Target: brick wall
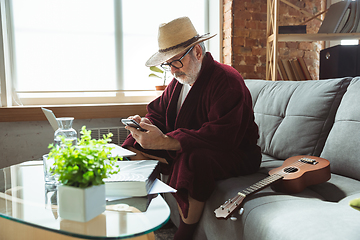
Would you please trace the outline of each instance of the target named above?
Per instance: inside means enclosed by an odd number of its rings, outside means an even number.
[[[265,79],[266,75],[266,32],[267,10],[267,0],[224,0],[223,49],[223,62],[232,66],[240,72],[244,78],[251,79]],[[285,59],[290,59],[298,57],[303,57],[313,78],[318,80],[319,64],[319,53],[323,46],[323,42],[280,42],[278,46],[279,57]],[[298,24],[309,18],[295,9],[280,2],[279,9],[279,25],[289,25]],[[312,14],[322,11],[325,7],[326,0],[288,0],[288,1]],[[316,33],[321,24],[320,21],[312,20],[306,24],[308,33]]]
[[[233,22],[233,18],[232,7],[233,1],[231,0],[224,0],[223,3],[224,4],[223,9],[224,13],[223,30],[223,63],[233,66],[232,58],[233,54],[232,55],[232,50]]]

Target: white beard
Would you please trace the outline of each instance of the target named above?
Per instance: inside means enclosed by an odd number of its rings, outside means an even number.
[[[192,58],[189,64],[192,64],[189,66],[191,66],[188,73],[187,74],[184,72],[180,71],[173,74],[174,78],[182,84],[186,84],[193,85],[195,82],[199,74],[201,67],[201,63],[198,62]]]

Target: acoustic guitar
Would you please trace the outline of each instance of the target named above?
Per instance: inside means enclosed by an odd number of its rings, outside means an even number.
[[[216,218],[221,219],[227,219],[231,216],[233,212],[241,207],[243,200],[247,197],[271,185],[272,189],[275,191],[293,194],[301,192],[308,186],[309,186],[325,182],[329,180],[331,176],[329,161],[323,158],[303,155],[291,157],[285,160],[282,166],[269,171],[269,176],[262,180],[241,191],[234,197],[228,200],[214,211]]]

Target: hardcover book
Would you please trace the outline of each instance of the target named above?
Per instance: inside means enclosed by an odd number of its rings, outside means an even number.
[[[278,33],[281,34],[306,34],[306,25],[290,25],[288,26],[279,26],[278,29]]]
[[[301,69],[302,70],[304,75],[305,75],[305,80],[312,80],[312,78],[309,71],[303,58],[301,57],[297,59],[300,65]]]
[[[107,201],[106,204],[109,205],[105,208],[108,210],[113,210],[120,211],[119,206],[121,207],[125,207],[127,206],[132,207],[142,212],[146,212],[147,209],[152,199],[158,196],[158,194],[148,194],[150,195],[139,197],[133,197],[127,198],[129,197],[114,200],[110,201]],[[118,204],[125,204],[125,206],[121,205]]]
[[[325,16],[324,20],[318,31],[318,33],[335,33],[337,30],[342,20],[342,19],[346,13],[347,9],[348,9],[351,2],[351,0],[344,0],[346,1],[341,1],[333,4],[329,7],[328,11]]]
[[[278,61],[278,69],[279,75],[281,80],[289,80],[285,69],[282,61],[281,60],[280,58]]]
[[[155,160],[142,160],[140,161],[118,161],[120,172],[104,180],[105,184],[106,197],[126,196],[137,197],[143,196],[147,196],[149,191],[153,185],[155,180],[160,173],[160,169],[159,162]]]
[[[295,75],[292,68],[291,64],[289,60],[282,59],[283,65],[285,69],[287,77],[288,77],[288,80],[295,81],[296,79]]]
[[[346,23],[344,25],[340,30],[341,33],[347,33],[354,32],[354,28],[358,25],[356,24],[357,12],[357,1],[353,2],[351,2],[347,11],[349,12],[349,14],[347,18],[344,16],[343,19],[345,18],[346,19]],[[340,26],[339,27],[340,29]]]

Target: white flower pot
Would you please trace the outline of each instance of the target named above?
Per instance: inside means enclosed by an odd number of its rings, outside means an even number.
[[[79,188],[68,186],[62,185],[58,186],[58,196],[59,214],[61,218],[74,221],[82,222],[86,222],[94,218],[100,214],[105,211],[106,204],[105,195],[105,184],[93,186],[86,188]]]

